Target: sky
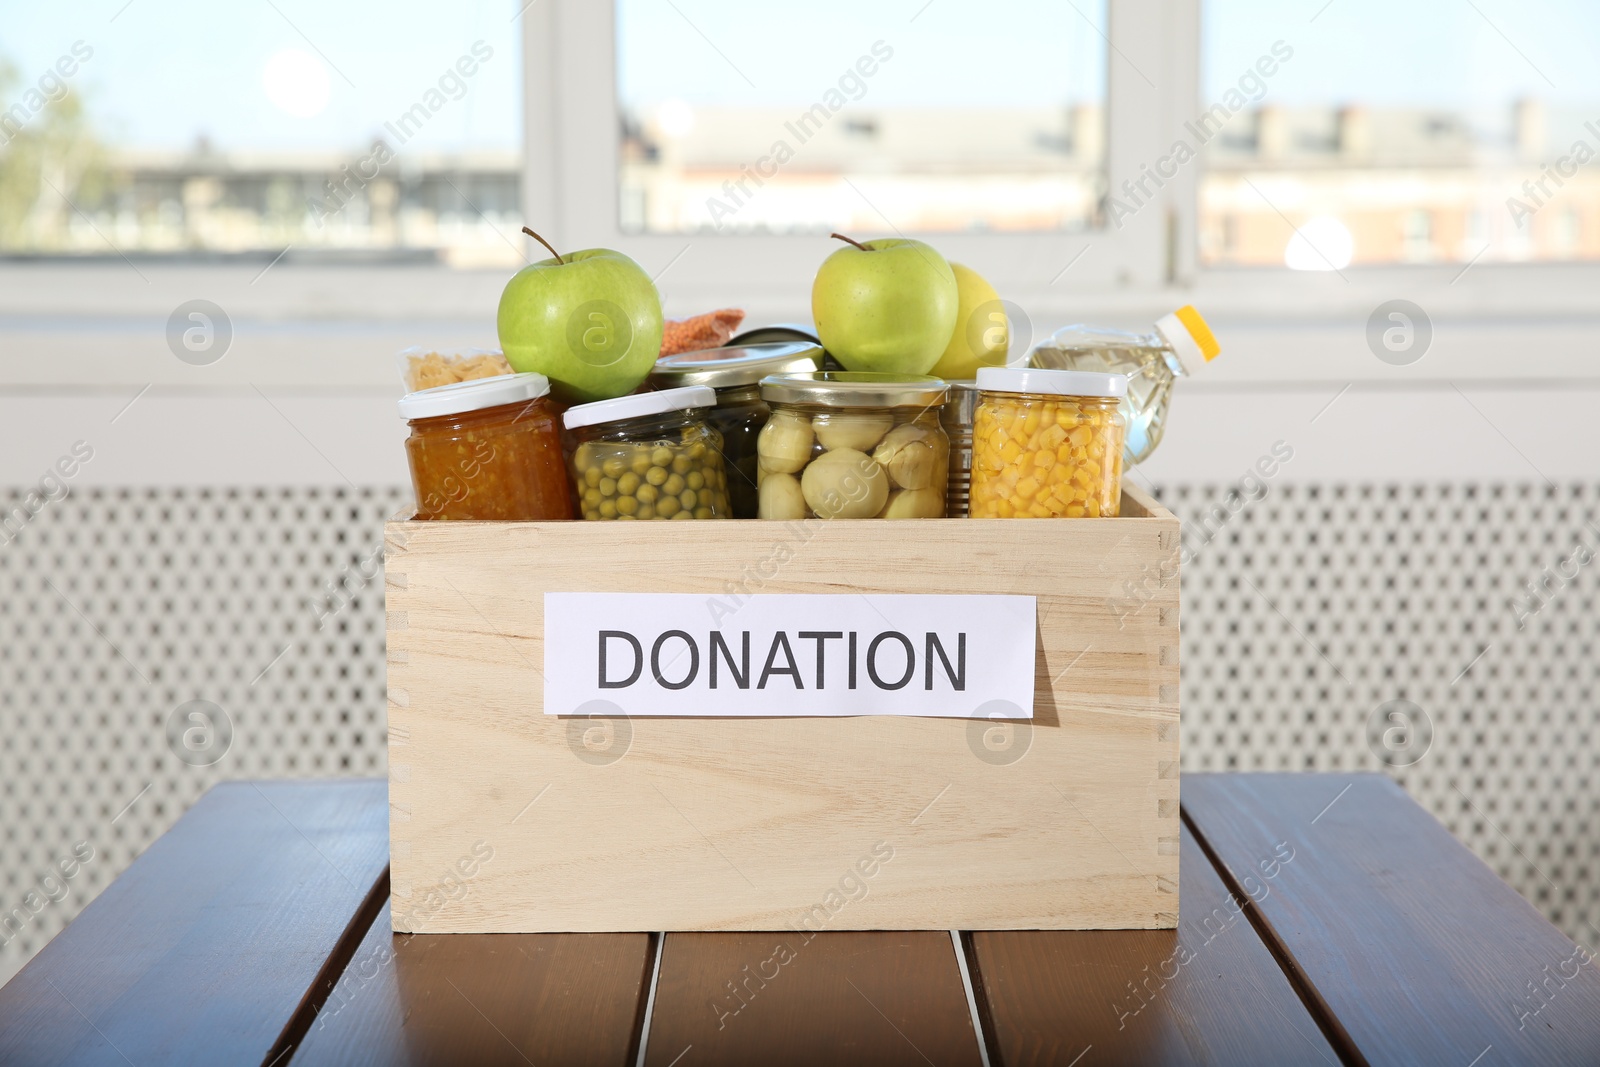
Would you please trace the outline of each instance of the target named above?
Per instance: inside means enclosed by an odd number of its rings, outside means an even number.
[[[1105,26],[1105,0],[1047,0],[763,0],[672,0],[617,0],[619,97],[640,102],[677,98],[693,104],[711,102],[793,106],[813,103],[880,40],[895,54],[871,80],[870,101],[877,106],[939,105],[1034,106],[1104,98],[1106,47],[1096,28]]]
[[[201,134],[223,149],[346,149],[362,145],[424,94],[478,40],[495,54],[412,143],[421,150],[516,149],[520,142],[520,0],[393,0],[335,3],[319,0],[94,0],[76,3],[0,0],[0,54],[15,64],[25,84],[34,82],[79,40],[94,53],[70,84],[83,94],[102,138],[120,146],[186,148]],[[676,99],[692,104],[787,105],[812,103],[879,40],[894,49],[894,58],[870,81],[871,105],[1039,106],[1104,99],[1106,0],[617,0],[620,98],[641,105]],[[1365,103],[1497,109],[1524,95],[1577,106],[1600,102],[1600,2],[1589,0],[1204,0],[1204,96],[1214,100],[1279,39],[1294,47],[1295,56],[1272,81],[1273,98],[1285,104]],[[22,89],[12,88],[0,107],[15,103]]]
[[[1595,0],[1203,0],[1207,99],[1215,99],[1279,39],[1294,49],[1294,57],[1273,80],[1273,98],[1285,104],[1360,102],[1381,106],[1439,106],[1469,110],[1531,96],[1564,106],[1600,103],[1600,79],[1594,58],[1600,53],[1600,3]]]
[[[494,54],[466,84],[466,92],[436,113],[411,146],[424,150],[517,148],[521,142],[520,31],[511,21],[518,9],[506,0],[366,0],[91,0],[84,2],[0,0],[0,54],[15,66],[24,84],[34,82],[79,40],[94,53],[70,83],[83,93],[99,133],[111,144],[185,149],[203,132],[218,147],[237,149],[346,149],[367,144],[383,125],[410,107],[480,39]],[[274,103],[263,81],[270,59],[287,51],[318,67],[327,83],[326,103],[317,114],[303,118]],[[1,107],[15,103],[21,91],[13,87]],[[292,61],[274,69],[304,70]]]

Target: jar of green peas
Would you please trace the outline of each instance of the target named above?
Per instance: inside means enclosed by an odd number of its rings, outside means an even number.
[[[678,520],[731,518],[722,436],[708,421],[708,412],[716,403],[715,391],[707,386],[691,386],[632,395],[570,407],[563,415],[577,512],[587,520]]]

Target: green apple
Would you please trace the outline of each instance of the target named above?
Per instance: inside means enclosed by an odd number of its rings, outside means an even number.
[[[979,366],[1005,366],[1009,343],[1009,325],[1005,310],[994,287],[978,273],[963,265],[952,262],[950,266],[957,282],[958,294],[957,325],[944,352],[930,372],[947,380],[969,380],[975,378]]]
[[[945,350],[957,325],[959,298],[957,282],[949,264],[937,251],[921,241],[901,238],[877,239],[860,244],[842,235],[833,234],[850,245],[833,252],[819,268],[813,284],[812,307],[817,333],[824,347],[848,370],[916,375],[927,374]]]
[[[522,268],[506,285],[498,307],[497,324],[501,348],[514,371],[543,373],[550,379],[554,396],[572,404],[607,399],[630,393],[647,377],[660,353],[663,319],[659,296],[648,274],[627,255],[603,248],[560,255],[532,231],[524,229],[548,248],[554,257]]]

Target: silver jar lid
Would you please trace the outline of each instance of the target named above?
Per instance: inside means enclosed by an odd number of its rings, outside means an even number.
[[[802,342],[782,342],[766,344],[753,344],[692,351],[661,357],[651,374],[651,384],[663,388],[696,385],[724,388],[753,385],[772,374],[815,371],[820,367],[823,351],[819,345]]]
[[[871,372],[831,371],[805,374],[774,375],[761,380],[762,399],[778,403],[812,404],[836,407],[935,407],[943,404],[949,392],[945,380],[931,376],[908,376]]]

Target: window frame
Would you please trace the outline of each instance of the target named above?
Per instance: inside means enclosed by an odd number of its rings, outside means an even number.
[[[822,246],[817,235],[624,233],[619,221],[615,6],[612,0],[545,0],[524,14],[525,117],[529,162],[524,191],[524,214],[558,247],[614,247],[654,270],[672,270],[663,290],[709,297],[735,289],[755,302],[808,289]],[[1193,231],[1194,168],[1190,166],[1122,226],[1077,233],[905,233],[934,243],[951,258],[974,266],[1020,305],[1049,296],[1052,284],[1069,274],[1076,284],[1156,288],[1191,271],[1194,257],[1176,254]],[[1113,190],[1160,157],[1171,143],[1167,134],[1191,108],[1198,79],[1198,51],[1183,48],[1183,37],[1198,35],[1198,0],[1108,0],[1109,26],[1095,28],[1109,39],[1107,102],[1107,177]],[[883,232],[899,232],[891,218],[883,218]]]

